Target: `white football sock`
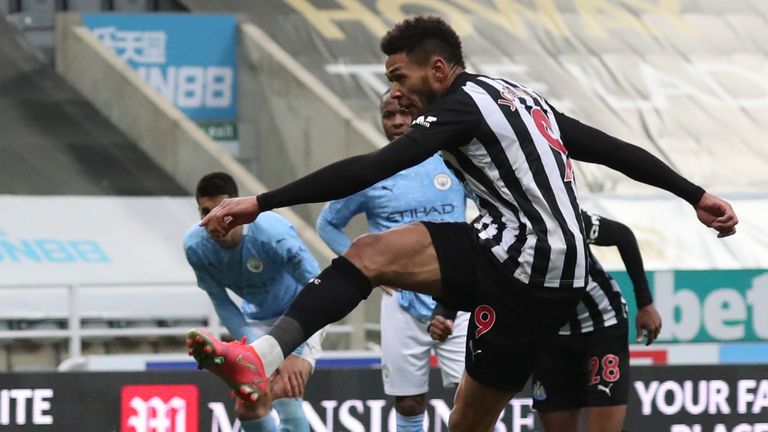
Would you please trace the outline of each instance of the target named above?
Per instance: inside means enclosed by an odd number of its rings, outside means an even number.
[[[284,359],[282,351],[280,346],[275,338],[269,335],[265,335],[250,344],[259,355],[264,365],[265,371],[268,377],[273,374]]]

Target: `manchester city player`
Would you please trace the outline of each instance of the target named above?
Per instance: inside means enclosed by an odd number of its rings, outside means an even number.
[[[432,340],[426,330],[436,302],[429,296],[409,291],[397,291],[393,294],[391,288],[385,287],[381,305],[382,373],[385,393],[394,397],[398,432],[422,431],[428,386],[430,353],[433,348],[439,360],[444,386],[454,386],[458,384],[464,369],[465,341],[468,318],[468,313],[459,313],[455,320],[447,323],[454,332],[443,342]],[[342,230],[356,214],[366,213],[370,232],[380,232],[415,221],[461,222],[465,220],[465,193],[457,179],[452,175],[439,155],[435,155],[420,164],[399,173],[349,197],[331,202],[324,208],[317,221],[318,233],[334,252],[343,256],[352,242]],[[388,93],[383,96],[380,106],[382,126],[390,142],[405,133],[411,125],[411,117]]]
[[[184,240],[184,248],[187,259],[196,274],[198,286],[208,294],[220,319],[231,335],[238,340],[252,342],[269,330],[276,319],[283,314],[290,303],[308,281],[319,272],[319,265],[298,236],[293,226],[278,214],[268,212],[256,221],[235,229],[224,238],[212,238],[204,227],[196,226],[188,231]],[[275,399],[273,405],[280,418],[280,431],[310,431],[302,406],[304,385],[320,352],[321,335],[317,334],[283,361],[277,371],[272,391],[276,397],[286,396],[290,398]],[[232,177],[224,173],[216,172],[204,176],[197,185],[196,195],[200,216],[204,217],[223,199],[238,196],[238,188]],[[277,431],[271,415],[262,415],[253,420],[253,410],[249,410],[241,403],[235,408],[245,431]],[[227,293],[227,288],[243,299],[242,308],[238,307]]]

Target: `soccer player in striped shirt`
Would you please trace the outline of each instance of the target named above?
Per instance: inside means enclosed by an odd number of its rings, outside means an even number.
[[[590,251],[590,266],[587,290],[574,315],[560,331],[543,343],[539,350],[533,375],[533,406],[538,412],[546,432],[566,432],[578,430],[580,408],[585,408],[587,430],[594,432],[617,432],[621,430],[626,413],[630,382],[629,369],[628,324],[626,303],[617,284],[605,271]],[[582,210],[588,244],[598,246],[616,246],[632,282],[638,311],[635,320],[639,343],[645,332],[646,344],[651,344],[661,330],[662,320],[653,304],[638,244],[633,233],[626,225]]]
[[[538,347],[533,375],[533,407],[537,411],[546,432],[569,432],[578,430],[581,409],[585,408],[587,430],[591,432],[617,432],[621,430],[626,413],[630,381],[628,336],[629,337],[626,303],[619,287],[590,251],[590,267],[586,293],[571,318],[559,331]],[[632,283],[638,311],[636,316],[637,342],[641,342],[644,334],[649,346],[658,336],[663,322],[653,304],[638,244],[630,228],[618,222],[581,210],[588,244],[599,246],[617,246]],[[436,340],[443,340],[452,333],[442,323],[453,318],[457,312],[438,305],[433,314],[429,328],[430,336]]]
[[[280,361],[317,330],[344,317],[378,285],[395,286],[431,295],[452,308],[475,313],[470,321],[465,372],[458,389],[449,423],[451,431],[490,430],[507,401],[524,386],[534,367],[534,355],[541,343],[565,324],[585,292],[588,268],[587,247],[570,158],[605,165],[634,179],[669,191],[690,203],[700,221],[723,237],[734,234],[737,217],[729,204],[687,180],[651,154],[560,113],[535,91],[512,81],[466,73],[459,37],[448,24],[438,17],[416,17],[399,23],[381,39],[387,77],[392,81],[391,96],[416,119],[408,132],[378,151],[338,161],[285,186],[256,196],[225,200],[201,222],[214,234],[224,235],[235,226],[254,220],[261,212],[280,207],[344,198],[421,162],[439,151],[457,176],[477,195],[481,213],[473,224],[418,222],[384,232],[360,237],[305,288],[269,333],[249,346],[226,344],[214,339],[198,339],[193,331],[188,341],[194,354],[224,360],[224,366],[206,362],[210,369],[246,398],[257,398]],[[238,356],[264,364],[258,371],[232,365]]]

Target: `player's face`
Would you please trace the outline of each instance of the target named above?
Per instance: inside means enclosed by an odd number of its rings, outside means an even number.
[[[388,96],[382,101],[381,106],[380,105],[382,126],[386,136],[391,141],[392,141],[404,134],[410,127],[412,119],[410,114],[398,104],[395,100]]]
[[[387,57],[385,64],[387,77],[393,83],[390,92],[391,98],[396,100],[402,108],[406,109],[413,118],[419,115],[439,96],[440,86],[435,79],[435,58],[423,65],[415,63],[404,53],[397,53]]]
[[[199,213],[202,220],[210,211],[221,203],[225,199],[230,198],[230,196],[225,194],[212,197],[198,197],[197,200]],[[224,237],[217,237],[210,234],[211,238],[219,244],[225,247],[230,247],[238,244],[240,240],[242,231],[242,226],[239,226],[232,230]]]

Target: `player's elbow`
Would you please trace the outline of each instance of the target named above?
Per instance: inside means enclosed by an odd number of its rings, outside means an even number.
[[[327,242],[327,234],[330,229],[332,229],[332,226],[323,215],[322,212],[316,222],[315,228],[321,238],[322,239]]]
[[[618,222],[616,225],[616,233],[617,245],[620,247],[629,247],[633,245],[637,245],[637,241],[635,236],[632,230],[627,226]]]

